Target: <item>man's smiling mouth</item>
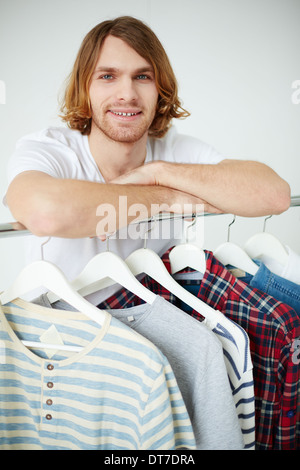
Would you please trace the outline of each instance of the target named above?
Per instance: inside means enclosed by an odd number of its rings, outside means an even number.
[[[121,116],[134,116],[140,114],[140,112],[137,112],[133,113],[135,112],[130,113],[129,111],[129,113],[123,112],[118,112],[111,110],[110,111],[110,112],[116,115]]]

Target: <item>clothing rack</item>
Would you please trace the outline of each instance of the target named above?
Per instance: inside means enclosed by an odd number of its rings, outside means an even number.
[[[0,238],[14,237],[18,236],[31,235],[30,231],[26,229],[22,230],[15,229],[12,223],[0,223]],[[167,214],[160,214],[157,216],[155,216],[155,221],[167,220],[172,219],[172,220],[179,219],[190,219],[199,215],[195,214],[187,214],[183,215],[177,214],[171,214],[165,213]],[[290,207],[296,207],[300,206],[300,195],[296,196],[291,196],[291,202]],[[150,222],[154,220],[154,218],[150,219],[144,219],[135,223],[146,223]],[[223,215],[223,214],[205,213],[200,216]]]

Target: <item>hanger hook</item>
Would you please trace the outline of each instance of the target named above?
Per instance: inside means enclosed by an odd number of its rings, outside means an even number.
[[[48,243],[51,238],[50,236],[42,243],[41,244],[40,248],[41,250],[41,259],[44,260],[44,246]]]
[[[149,223],[150,223],[150,228],[145,232],[144,237],[144,249],[148,248],[147,247],[148,235],[148,233],[152,231],[155,226],[157,222],[157,220],[155,216],[153,216],[146,222]],[[152,225],[152,222],[154,222],[154,225]]]
[[[266,229],[266,224],[267,220],[271,218],[272,216],[272,214],[268,216],[264,219],[263,230],[264,233]]]
[[[110,241],[110,237],[111,237],[117,232],[112,232],[108,234],[107,234],[105,239],[106,243],[106,251],[110,251],[109,243]]]
[[[227,236],[227,241],[228,243],[230,239],[230,235],[231,225],[233,225],[233,223],[234,223],[236,219],[236,215],[234,215],[233,218],[232,222],[228,225]]]
[[[194,212],[192,215],[192,223],[188,226],[186,227],[185,234],[185,238],[187,244],[189,239],[188,234],[189,230],[196,224],[196,219],[197,221],[196,215]]]

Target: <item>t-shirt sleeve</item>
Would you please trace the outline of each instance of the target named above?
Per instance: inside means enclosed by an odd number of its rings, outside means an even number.
[[[25,136],[19,139],[16,144],[15,149],[8,161],[6,176],[7,176],[7,188],[13,180],[18,174],[28,171],[37,171],[45,173],[54,178],[77,178],[82,172],[82,165],[78,158],[76,152],[68,140],[64,133],[59,130],[49,128]],[[2,201],[7,208],[6,194],[5,194]]]
[[[172,126],[166,135],[161,139],[156,139],[152,153],[153,160],[162,160],[177,163],[200,164],[216,164],[225,159],[225,156],[219,152],[212,146],[195,137],[178,133],[176,128]]]
[[[178,134],[174,140],[173,146],[174,158],[176,162],[196,164],[216,164],[223,160],[225,157],[212,146],[194,137],[182,135]]]
[[[46,173],[51,176],[60,178],[64,177],[64,164],[62,152],[59,144],[49,137],[45,135],[32,134],[21,138],[17,141],[15,150],[9,160],[7,168],[7,180],[9,185],[18,174],[27,171],[40,171]]]

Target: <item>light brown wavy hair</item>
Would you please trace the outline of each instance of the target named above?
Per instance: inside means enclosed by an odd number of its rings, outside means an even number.
[[[92,114],[89,95],[90,82],[105,38],[109,35],[122,39],[142,57],[151,64],[154,70],[155,80],[159,95],[155,117],[149,129],[149,135],[159,138],[165,135],[171,124],[172,118],[185,118],[191,114],[181,107],[181,103],[178,96],[178,86],[176,78],[167,55],[160,41],[151,29],[141,21],[135,18],[127,16],[123,16],[112,20],[105,21],[97,25],[85,36],[78,53],[72,70],[68,78],[61,106],[62,118],[71,129],[78,130],[84,135],[90,134],[91,128]]]

